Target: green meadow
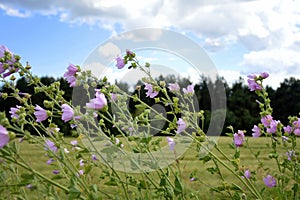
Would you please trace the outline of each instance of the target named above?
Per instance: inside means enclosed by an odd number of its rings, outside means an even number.
[[[188,150],[175,162],[171,165],[175,172],[179,166],[181,173],[181,177],[184,182],[184,191],[196,194],[199,199],[226,199],[223,193],[213,192],[213,188],[225,184],[231,185],[233,182],[245,189],[239,180],[226,169],[220,165],[222,176],[224,180],[218,175],[211,170],[206,170],[209,168],[214,167],[212,160],[204,164],[200,159],[193,143]],[[272,189],[265,187],[262,180],[266,173],[266,169],[275,170],[277,171],[275,159],[269,159],[269,154],[272,148],[267,144],[270,144],[270,138],[263,138],[247,138],[249,148],[241,147],[240,150],[239,170],[249,169],[251,171],[256,171],[256,176],[257,180],[255,184],[259,189],[264,188],[266,193],[272,198],[276,198],[277,194]],[[29,144],[23,141],[20,145],[20,154],[28,163],[33,169],[51,177],[53,177],[52,171],[55,169],[55,165],[47,165],[46,163],[48,159],[45,155],[45,150],[36,144]],[[89,181],[99,185],[100,188],[115,199],[119,199],[115,196],[119,196],[122,200],[122,192],[121,187],[113,186],[109,186],[105,183],[107,179],[101,179],[100,177],[102,173],[101,168],[93,168],[89,174]],[[218,140],[218,145],[224,152],[227,157],[232,158],[235,151],[230,146],[232,143],[232,139],[228,137],[220,137]],[[23,188],[27,193],[29,199],[45,199],[44,194],[39,192],[39,190],[29,189],[23,186]],[[285,146],[281,145],[278,149],[281,160],[286,157],[285,153],[288,149],[289,145]],[[130,195],[132,200],[137,196],[142,195],[147,191],[137,191],[137,189],[132,187]],[[226,163],[230,166],[233,166],[215,150],[211,151],[219,156]],[[126,174],[126,176],[131,176],[139,180],[139,174]],[[148,175],[158,178],[156,172],[152,172]],[[192,181],[190,179],[190,174],[193,173],[196,180]],[[74,138],[68,138],[65,140],[69,141],[74,140]],[[103,199],[110,199],[105,195],[103,194]],[[62,199],[66,196],[61,191]],[[264,166],[260,166],[260,162],[264,162]],[[63,179],[59,181],[63,184],[65,184]],[[163,138],[164,145],[168,145],[167,144]],[[125,177],[125,173],[120,173],[121,175]],[[258,155],[256,159],[254,153]],[[22,173],[23,169],[20,169],[20,173]],[[251,199],[250,195],[247,199]],[[100,167],[102,165],[99,161]]]

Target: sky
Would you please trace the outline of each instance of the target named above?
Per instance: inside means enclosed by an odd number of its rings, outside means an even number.
[[[0,45],[5,45],[13,52],[21,56],[23,65],[28,60],[34,73],[40,76],[48,76],[61,77],[70,63],[88,68],[92,65],[95,72],[101,70],[111,74],[112,78],[125,79],[127,71],[116,72],[112,60],[128,48],[132,48],[137,51],[141,60],[150,62],[157,66],[155,73],[166,71],[189,77],[194,81],[199,80],[200,73],[216,73],[224,77],[227,82],[231,83],[237,81],[241,76],[245,79],[248,74],[267,72],[271,75],[265,83],[275,88],[286,78],[293,77],[300,78],[300,0],[225,0],[221,1],[213,0],[191,1],[169,0],[160,0],[144,1],[142,5],[138,0],[78,0],[74,1],[64,0],[45,0],[41,1],[27,0],[0,0]],[[199,62],[213,68],[213,72],[198,66]],[[98,61],[106,61],[101,63],[92,62],[95,55],[98,56]],[[127,79],[131,79],[137,74],[133,73]],[[183,49],[190,50],[188,54]],[[193,48],[185,49],[191,45]]]

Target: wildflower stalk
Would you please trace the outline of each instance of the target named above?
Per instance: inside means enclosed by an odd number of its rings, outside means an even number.
[[[244,186],[246,186],[249,191],[258,199],[263,199],[261,195],[258,191],[256,191],[254,186],[250,186],[252,185],[251,183],[249,184],[240,176],[230,167],[224,162],[216,155],[212,152],[210,150],[209,154],[214,158],[229,171],[237,178],[242,182]],[[226,160],[230,161],[230,159],[221,151],[219,152],[223,154],[222,155],[226,158]],[[205,148],[207,147],[203,146],[201,147]],[[205,149],[208,151],[209,151],[209,149]],[[215,146],[216,148],[218,147],[216,146]],[[200,144],[201,146],[201,143]]]

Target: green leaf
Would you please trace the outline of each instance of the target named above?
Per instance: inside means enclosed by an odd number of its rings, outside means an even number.
[[[117,186],[118,185],[117,181],[113,178],[111,178],[108,182],[104,183],[104,185],[113,186]]]
[[[138,109],[139,109],[143,110],[147,108],[146,107],[144,104],[138,104],[134,106]]]
[[[55,175],[50,179],[54,180],[58,180],[64,178],[64,176],[60,175]]]
[[[72,185],[70,188],[69,186],[69,190],[68,199],[71,200],[72,200],[76,198],[80,197],[81,192],[74,187]]]
[[[144,180],[140,180],[139,184],[138,185],[138,190],[140,191],[142,189],[146,189],[146,182]]]
[[[235,154],[234,155],[234,159],[236,159],[240,157],[240,153],[239,148],[236,148]]]
[[[175,186],[174,190],[174,194],[177,196],[181,194],[182,194],[183,190],[183,187],[181,182],[179,178],[177,177],[179,176],[176,176],[174,182],[174,186]]]
[[[205,156],[198,159],[200,160],[204,161],[202,162],[205,163],[211,160],[211,157],[207,155],[208,156]]]
[[[260,154],[260,151],[258,151],[258,152],[254,154],[255,158],[257,159]]]
[[[162,177],[160,181],[160,182],[159,186],[163,187],[166,186],[166,181],[165,177]]]
[[[22,175],[21,173],[21,178],[25,180],[31,180],[35,177],[33,176],[35,175],[27,173],[23,173]]]
[[[213,167],[208,168],[206,170],[212,174],[219,172],[218,171],[218,169]]]

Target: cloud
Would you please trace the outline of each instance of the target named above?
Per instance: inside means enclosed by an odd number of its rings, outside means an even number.
[[[12,16],[16,17],[25,18],[30,16],[30,13],[28,12],[21,12],[20,10],[16,9],[10,7],[0,3],[0,9],[5,11],[5,12],[8,16]]]
[[[114,59],[119,55],[121,54],[121,51],[118,46],[110,42],[104,45],[99,47],[98,50],[99,56],[104,59],[110,61]]]

